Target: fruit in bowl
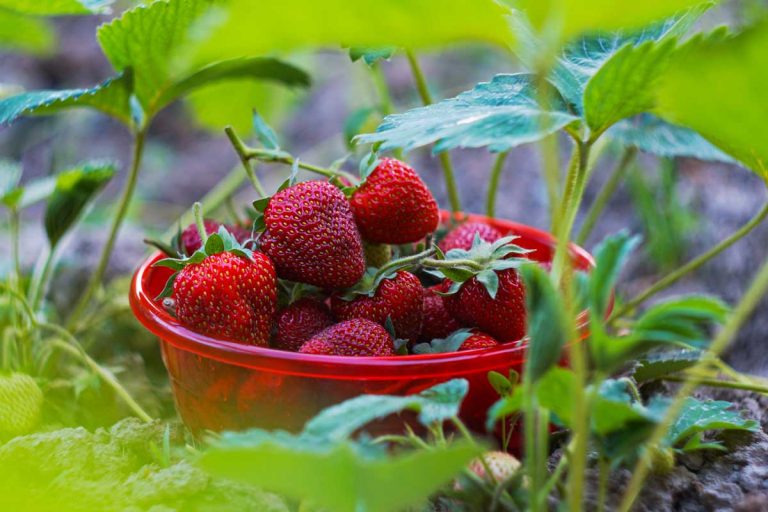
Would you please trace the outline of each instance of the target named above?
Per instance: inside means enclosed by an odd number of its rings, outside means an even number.
[[[487,409],[497,397],[486,377],[489,371],[521,370],[525,349],[525,290],[518,272],[521,265],[550,262],[556,244],[549,234],[511,222],[472,215],[440,213],[433,197],[416,173],[402,162],[385,158],[355,187],[335,180],[289,183],[273,196],[255,201],[256,221],[248,239],[220,225],[214,233],[200,217],[197,222],[200,244],[193,252],[157,255],[144,263],[135,275],[130,301],[137,317],[159,337],[181,416],[193,430],[256,427],[300,430],[305,420],[322,408],[360,394],[411,394],[454,377],[468,378],[471,388],[461,414],[471,427],[482,429]],[[591,256],[573,245],[570,252],[576,268],[586,270],[592,265]],[[369,247],[378,247],[376,266],[367,266]]]

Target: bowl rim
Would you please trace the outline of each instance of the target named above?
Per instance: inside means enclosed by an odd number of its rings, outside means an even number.
[[[129,295],[129,302],[135,316],[147,329],[165,343],[169,343],[179,349],[195,353],[199,356],[234,365],[296,375],[323,376],[354,379],[365,378],[384,378],[432,375],[445,372],[453,376],[498,367],[500,362],[523,361],[528,337],[496,347],[438,354],[418,354],[402,356],[369,356],[353,357],[305,354],[222,340],[191,331],[170,315],[143,287],[147,274],[153,270],[153,264],[164,256],[159,250],[143,261],[133,275]],[[555,239],[551,234],[534,227],[503,219],[494,219],[474,214],[463,214],[461,218],[470,221],[482,221],[519,234],[538,243],[554,247]],[[594,268],[595,262],[591,254],[577,244],[569,243],[569,251],[572,258],[580,261],[582,267]],[[584,310],[576,318],[577,328],[582,330],[589,324],[588,311]],[[451,215],[446,212],[442,212],[443,221]],[[370,373],[375,368],[375,377]]]

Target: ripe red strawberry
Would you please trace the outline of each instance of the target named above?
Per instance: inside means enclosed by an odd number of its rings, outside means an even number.
[[[218,233],[211,235],[202,250],[197,252],[190,258],[161,260],[158,265],[170,267],[177,271],[170,280],[162,296],[171,291],[175,302],[176,317],[186,326],[199,333],[242,343],[267,346],[277,304],[277,280],[275,270],[269,258],[262,253],[242,248],[226,230],[221,229]]]
[[[407,339],[412,342],[416,340],[421,329],[423,314],[423,289],[418,277],[406,271],[398,271],[392,278],[383,278],[374,290],[369,290],[368,294],[363,294],[350,297],[336,294],[331,297],[331,310],[335,317],[341,320],[347,320],[355,318],[364,318],[375,322],[383,326],[390,317],[395,335],[399,338]]]
[[[499,230],[483,222],[467,222],[457,227],[448,233],[439,243],[439,247],[443,252],[447,252],[453,249],[458,249],[469,250],[472,246],[476,234],[479,235],[481,239],[487,242],[492,243],[499,239],[503,236]]]
[[[421,331],[419,338],[421,341],[428,342],[434,339],[445,338],[451,333],[461,328],[461,325],[450,315],[445,307],[443,297],[434,292],[444,292],[448,290],[445,282],[424,290],[423,319]]]
[[[468,327],[476,327],[502,343],[521,339],[525,334],[525,296],[523,283],[516,269],[527,260],[515,256],[530,252],[511,243],[514,237],[505,237],[491,243],[476,239],[470,250],[453,250],[445,254],[445,261],[435,262],[435,266],[449,281],[448,289],[443,300],[447,311],[460,323]]]
[[[477,327],[502,342],[516,341],[524,337],[526,328],[525,293],[522,280],[515,269],[496,271],[498,278],[498,290],[494,299],[490,294],[484,284],[480,282],[476,276],[463,283],[457,293],[445,297],[444,302],[447,309],[459,322],[465,325]]]
[[[314,335],[333,324],[333,319],[327,305],[315,299],[309,297],[300,299],[281,310],[278,314],[276,324],[276,333],[273,339],[272,345],[280,350],[298,351],[305,342]]]
[[[350,201],[356,222],[364,239],[370,242],[389,244],[404,244],[418,241],[436,230],[439,219],[438,206],[431,193],[415,171],[404,163],[390,158],[384,158],[352,195]]]
[[[192,223],[185,229],[181,233],[178,240],[178,246],[182,254],[187,256],[191,255],[202,246],[202,241],[199,233],[196,224]],[[234,236],[236,240],[242,244],[246,242],[251,236],[251,232],[245,228],[235,225],[224,225],[228,232]],[[203,222],[207,234],[210,235],[217,232],[222,225],[214,220],[207,219]]]
[[[490,336],[476,329],[470,331],[471,335],[462,344],[459,349],[459,351],[464,351],[469,350],[491,348],[499,345],[499,342]]]
[[[301,347],[300,352],[307,354],[319,354],[343,356],[395,356],[394,342],[383,326],[368,320],[359,318],[341,322],[325,329],[311,338]]]
[[[265,231],[260,238],[261,250],[271,258],[275,265],[279,276],[285,279],[309,284],[328,289],[352,287],[365,273],[365,261],[361,239],[353,218],[349,203],[343,193],[330,183],[321,181],[307,181],[291,186],[277,193],[270,198],[264,210]]]

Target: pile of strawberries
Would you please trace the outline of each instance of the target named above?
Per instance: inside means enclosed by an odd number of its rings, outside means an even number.
[[[177,237],[178,254],[156,263],[176,270],[161,296],[166,306],[188,329],[220,339],[302,353],[347,356],[387,356],[484,349],[521,339],[525,333],[525,291],[517,269],[525,261],[523,249],[512,244],[513,240],[486,223],[468,222],[454,225],[434,247],[433,240],[441,226],[437,202],[414,170],[396,159],[383,158],[359,185],[341,184],[338,179],[287,183],[273,196],[255,201],[256,218],[253,231],[200,219]]]

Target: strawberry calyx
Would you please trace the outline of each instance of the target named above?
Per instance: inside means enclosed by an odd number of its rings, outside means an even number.
[[[220,226],[218,232],[208,235],[203,238],[204,242],[203,246],[188,257],[172,258],[166,258],[158,261],[152,266],[165,267],[170,268],[175,271],[168,280],[162,292],[156,298],[156,300],[171,296],[175,280],[181,270],[190,265],[199,264],[208,257],[220,253],[229,252],[253,262],[253,251],[242,244],[223,226]]]
[[[429,268],[424,271],[442,279],[447,279],[451,281],[451,285],[447,291],[441,292],[434,292],[443,295],[457,294],[463,283],[475,277],[484,286],[491,298],[495,299],[499,287],[498,272],[510,269],[517,269],[530,260],[522,256],[534,251],[521,247],[511,242],[520,237],[514,236],[503,237],[491,243],[485,241],[476,234],[470,250],[458,249],[453,249],[444,254],[438,249],[436,258],[427,258],[422,261],[422,265]]]
[[[427,354],[448,353],[458,351],[461,347],[473,334],[469,328],[463,328],[455,331],[445,338],[441,338],[433,339],[431,342],[418,344],[413,347],[413,354]]]
[[[380,268],[372,267],[368,267],[365,274],[355,286],[346,290],[338,295],[340,299],[347,301],[351,301],[360,296],[365,296],[372,297],[375,293],[380,285],[383,281],[395,278],[399,272],[413,267],[419,264],[425,259],[436,254],[437,248],[432,248],[419,253],[392,260]]]

